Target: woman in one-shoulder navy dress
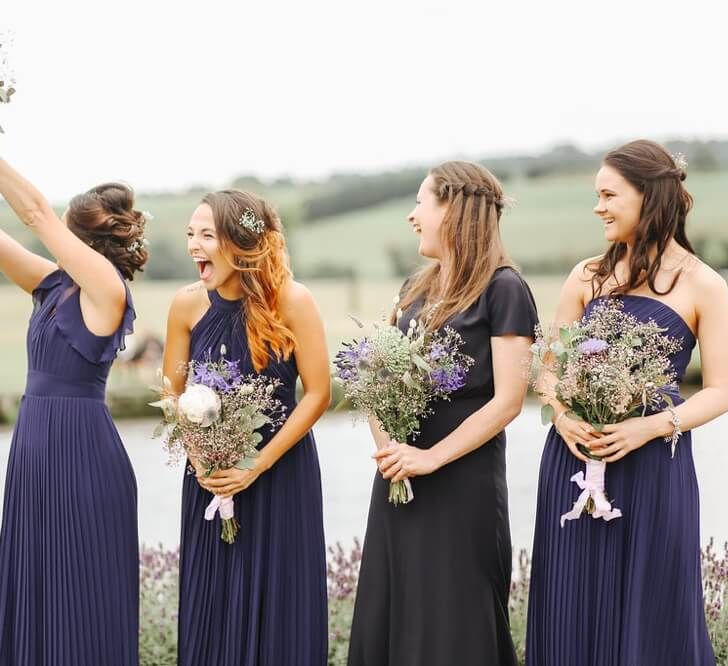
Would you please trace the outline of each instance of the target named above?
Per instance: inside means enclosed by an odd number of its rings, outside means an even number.
[[[554,400],[555,423],[546,440],[540,470],[526,647],[527,666],[715,666],[715,659],[706,627],[701,580],[698,488],[689,431],[728,410],[728,358],[721,349],[728,324],[728,287],[723,279],[695,257],[685,233],[685,222],[692,200],[682,184],[686,172],[660,145],[638,140],[608,153],[597,176],[597,213],[605,224],[605,237],[613,243],[604,256],[580,263],[564,285],[556,321],[569,322],[587,313],[603,298],[619,298],[625,311],[642,321],[654,321],[683,346],[670,360],[680,383],[697,340],[700,344],[704,388],[685,401],[676,390],[671,397],[676,406],[605,427],[603,436],[586,424],[570,419],[561,404]],[[580,490],[570,477],[584,469],[585,458],[575,445],[583,442],[606,461],[606,492],[622,515],[605,522],[585,514],[560,526],[560,516],[571,510]],[[677,441],[673,458],[671,448],[673,433]]]
[[[179,657],[180,666],[323,666],[327,661],[327,610],[325,557],[320,470],[311,427],[327,407],[330,395],[329,363],[321,319],[307,289],[291,280],[279,216],[266,202],[250,192],[226,191],[207,195],[193,215],[188,230],[188,250],[199,265],[201,282],[179,291],[170,309],[164,368],[177,394],[183,390],[185,377],[175,370],[188,360],[218,360],[223,349],[226,359],[237,360],[243,374],[260,373],[281,380],[277,397],[285,404],[287,421],[275,432],[266,429],[254,470],[228,470],[208,478],[187,474],[183,484],[180,578]],[[232,496],[240,529],[232,545],[221,540],[219,519],[204,520],[205,511],[215,492],[219,497]],[[294,387],[300,372],[305,394],[297,405]]]
[[[147,259],[143,241],[144,216],[133,208],[133,194],[125,185],[113,184],[98,187],[73,199],[62,223],[33,188],[0,160],[0,191],[22,220],[33,228],[63,268],[24,249],[5,234],[0,234],[0,266],[7,277],[33,295],[34,305],[27,336],[28,368],[27,382],[12,440],[5,489],[0,550],[0,665],[5,666],[132,666],[138,663],[138,556],[136,483],[131,465],[104,401],[106,378],[118,350],[123,348],[125,334],[131,332],[134,312],[126,281]]]

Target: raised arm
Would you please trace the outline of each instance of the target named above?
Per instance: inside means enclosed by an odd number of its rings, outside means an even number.
[[[97,324],[93,333],[108,334],[117,327],[124,310],[126,298],[124,286],[111,262],[78,238],[58,217],[42,194],[6,162],[0,158],[0,192],[22,222],[34,232],[61,266],[79,286],[86,299],[84,310],[84,319],[90,318]]]
[[[28,250],[2,230],[0,230],[0,271],[6,275],[10,280],[30,294],[46,276],[57,269],[57,265],[50,261]]]

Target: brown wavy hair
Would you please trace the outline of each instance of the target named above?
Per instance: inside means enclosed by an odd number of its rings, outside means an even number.
[[[655,280],[661,266],[664,253],[671,239],[675,239],[679,245],[692,254],[696,254],[686,234],[686,218],[693,205],[693,199],[682,183],[686,177],[685,171],[677,165],[671,154],[662,146],[650,140],[635,140],[611,151],[604,157],[603,164],[613,168],[644,196],[629,263],[627,281],[610,290],[610,295],[626,294],[647,283],[652,292],[659,295],[666,295],[673,290],[682,272],[678,271],[666,291],[661,292],[656,288]],[[601,295],[606,282],[611,278],[618,282],[615,273],[616,266],[627,254],[627,245],[622,242],[614,242],[603,256],[586,265],[593,273],[591,279],[593,297]],[[657,251],[654,260],[650,260],[650,252],[653,248]]]
[[[100,185],[74,197],[70,202],[66,217],[68,228],[83,241],[105,257],[118,269],[125,279],[132,280],[136,271],[142,271],[149,257],[144,238],[146,219],[142,212],[134,208],[134,191],[124,183],[112,182]]]
[[[266,367],[272,354],[279,359],[288,359],[295,349],[296,341],[294,334],[283,322],[280,312],[280,300],[282,289],[292,278],[288,253],[280,219],[273,206],[254,193],[231,189],[207,194],[201,201],[212,209],[216,231],[222,254],[233,268],[238,272],[243,291],[243,308],[248,342],[255,371],[259,372]],[[241,225],[238,221],[247,209],[251,210],[257,219],[264,223],[264,230],[259,234]]]
[[[506,251],[500,235],[500,218],[507,202],[501,184],[489,170],[479,164],[463,161],[447,161],[430,170],[433,181],[433,190],[438,200],[448,206],[440,230],[441,240],[450,260],[448,274],[443,282],[440,261],[436,262],[422,269],[410,279],[399,306],[403,310],[422,297],[426,304],[440,303],[427,324],[432,329],[440,327],[453,316],[465,310],[481,296],[497,269],[504,266],[514,267]]]

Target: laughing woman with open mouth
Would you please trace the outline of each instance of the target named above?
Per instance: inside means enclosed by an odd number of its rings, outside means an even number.
[[[329,364],[322,320],[309,290],[292,280],[280,219],[270,204],[251,193],[230,190],[208,194],[192,215],[187,231],[188,252],[199,267],[200,281],[177,292],[169,312],[164,369],[175,393],[184,391],[185,373],[178,370],[191,360],[218,360],[224,347],[226,359],[237,361],[243,375],[259,373],[278,379],[282,386],[275,395],[286,405],[287,421],[274,433],[266,428],[254,469],[245,470],[233,468],[204,477],[203,470],[185,476],[183,487],[180,580],[179,657],[180,666],[211,664],[218,666],[324,666],[327,658],[327,611],[325,557],[319,463],[311,428],[330,402]],[[221,540],[219,523],[202,518],[213,495],[233,498],[240,531],[232,545]],[[304,397],[296,404],[295,387],[299,374],[304,388]]]

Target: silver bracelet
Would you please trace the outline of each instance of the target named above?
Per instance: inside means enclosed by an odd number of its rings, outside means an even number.
[[[671,444],[671,457],[674,458],[676,447],[679,439],[682,434],[681,427],[681,420],[673,408],[668,405],[665,411],[669,411],[671,415],[671,422],[673,429],[672,433],[664,437],[664,442]]]

